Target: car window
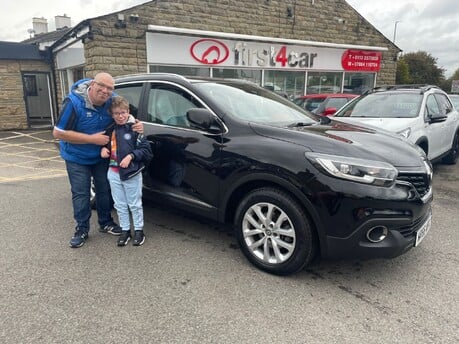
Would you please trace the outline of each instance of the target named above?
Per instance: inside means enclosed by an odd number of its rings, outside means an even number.
[[[455,109],[459,110],[459,95],[451,95],[449,96],[453,104]]]
[[[442,115],[448,115],[448,113],[452,111],[453,107],[451,103],[449,101],[447,97],[443,94],[442,94],[439,93],[434,95],[439,105],[440,109]]]
[[[430,95],[427,97],[426,104],[426,112],[427,116],[439,115],[441,112],[440,108],[434,96],[435,95]]]
[[[115,93],[120,96],[124,97],[129,103],[130,112],[134,117],[138,118],[138,111],[140,100],[141,93],[143,84],[140,83],[136,84],[117,85],[116,88]]]
[[[344,105],[348,102],[348,99],[346,98],[329,98],[327,103],[326,105],[327,109],[329,107],[333,107],[337,109],[341,108]]]
[[[321,103],[326,99],[324,98],[309,98],[311,99],[307,99],[304,108],[307,110],[312,112],[319,107]]]
[[[249,84],[243,85],[229,85],[225,84],[208,82],[204,83],[195,84],[195,87],[199,89],[215,102],[224,112],[239,119],[243,120],[275,125],[285,125],[299,122],[304,123],[315,123],[315,120],[311,118],[294,104],[293,102],[276,95],[269,91],[261,90]],[[228,84],[232,82],[228,80]]]
[[[149,122],[189,128],[190,125],[187,119],[186,114],[189,109],[202,107],[203,106],[187,92],[171,85],[151,84],[148,97],[148,120]]]

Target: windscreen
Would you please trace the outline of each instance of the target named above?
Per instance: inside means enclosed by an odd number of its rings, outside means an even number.
[[[248,121],[281,126],[288,125],[299,122],[307,124],[317,123],[317,121],[311,117],[306,112],[291,101],[262,88],[248,83],[230,83],[204,82],[206,83],[196,83],[195,87],[199,89],[209,97],[226,113],[239,119]]]
[[[416,117],[419,113],[422,100],[422,95],[419,93],[386,92],[382,93],[373,93],[359,97],[347,105],[334,115],[334,117],[355,117],[378,118],[407,118]]]

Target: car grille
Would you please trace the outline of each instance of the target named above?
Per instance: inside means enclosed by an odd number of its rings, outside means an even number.
[[[408,225],[402,227],[394,228],[396,230],[400,232],[400,234],[406,238],[411,238],[426,220],[429,215],[430,217],[430,212],[423,217],[418,219],[409,225]]]
[[[397,180],[400,181],[411,184],[416,190],[421,197],[425,196],[429,191],[430,189],[430,179],[427,174],[411,174],[413,173],[407,174],[401,173],[397,176]]]

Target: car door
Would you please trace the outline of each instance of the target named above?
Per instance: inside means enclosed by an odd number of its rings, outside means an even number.
[[[433,116],[439,116],[442,112],[442,111],[433,93],[427,96],[425,106],[424,119],[427,124],[427,128],[426,129],[428,137],[429,143],[429,150],[428,155],[429,159],[434,159],[438,157],[442,152],[442,147],[444,143],[444,138],[442,137],[445,133],[447,129],[446,126],[446,121],[440,122],[431,122],[430,119]]]
[[[195,212],[213,218],[217,216],[220,185],[217,173],[219,171],[222,135],[194,129],[188,121],[186,114],[189,109],[196,108],[204,108],[205,106],[195,95],[181,86],[172,83],[159,81],[146,83],[143,96],[143,104],[145,111],[140,116],[144,122],[144,133],[148,140],[152,142],[154,157],[144,176],[144,185],[147,191],[151,196],[166,202],[173,202],[174,206],[184,208],[193,207]]]
[[[441,136],[442,141],[440,149],[440,153],[444,153],[448,151],[452,146],[457,125],[454,119],[454,108],[448,99],[446,95],[438,93],[434,95],[439,105],[440,113],[448,117],[443,123],[442,127],[443,129],[443,133]]]

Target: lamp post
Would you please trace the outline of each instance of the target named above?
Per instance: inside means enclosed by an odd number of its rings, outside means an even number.
[[[393,40],[394,45],[395,43],[396,35],[397,27],[398,23],[402,21],[395,21],[394,27]]]

